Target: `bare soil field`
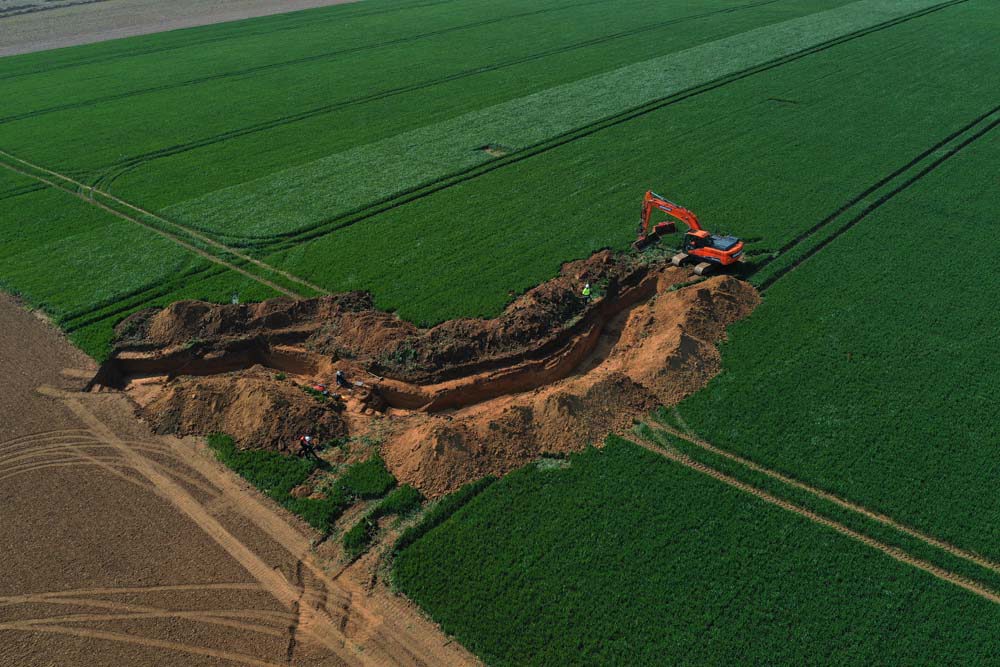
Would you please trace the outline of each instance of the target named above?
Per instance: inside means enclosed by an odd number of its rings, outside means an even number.
[[[46,2],[42,0],[10,0],[0,3],[0,56],[6,56],[103,41],[126,37],[250,18],[357,1],[351,0],[173,0],[167,2],[156,0],[68,0],[61,2]]]
[[[474,660],[413,611],[409,604],[370,584],[364,564],[334,572],[312,555],[310,532],[289,515],[280,512],[213,460],[197,441],[155,436],[133,416],[133,407],[122,394],[80,392],[95,369],[93,362],[67,344],[53,328],[4,294],[0,296],[0,371],[6,382],[0,397],[0,550],[6,561],[0,572],[0,664],[9,665],[223,665],[474,664]]]

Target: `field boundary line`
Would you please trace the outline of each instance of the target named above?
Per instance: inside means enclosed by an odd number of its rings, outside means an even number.
[[[713,454],[737,463],[753,471],[764,475],[884,525],[952,555],[994,572],[1000,573],[1000,565],[980,555],[963,549],[903,524],[893,518],[798,480],[785,474],[758,464],[747,458],[720,448],[699,437],[692,432],[685,433],[653,417],[656,427],[669,434]]]
[[[10,170],[31,178],[76,197],[117,217],[126,220],[142,227],[166,239],[203,258],[227,268],[291,298],[298,299],[305,297],[262,277],[254,274],[242,268],[185,241],[179,237],[117,210],[99,201],[80,192],[63,187],[48,179],[18,168],[0,159],[0,165]],[[78,185],[82,185],[78,181],[62,176],[43,168],[38,167],[0,150],[0,155],[16,160],[29,166],[50,173],[68,182]],[[142,211],[131,205],[127,205],[131,208]],[[212,243],[225,247],[213,241]],[[92,190],[89,186],[82,186]]]
[[[686,455],[667,450],[636,435],[632,442],[645,450],[713,478],[725,484],[815,523],[824,526],[880,552],[898,561],[924,571],[937,578],[964,589],[993,603],[1000,604],[1000,594],[982,585],[923,560],[915,557],[901,549],[891,546],[800,506],[777,497],[764,490],[723,473]]]
[[[249,37],[254,37],[292,30],[299,28],[294,21],[288,21],[294,15],[304,10],[295,11],[250,18],[265,18],[274,21],[283,19],[294,24],[283,26],[277,26],[270,29],[238,31],[201,39],[193,39],[183,43],[95,56],[85,59],[44,68],[2,75],[0,81],[35,76],[61,70],[94,65],[200,46]],[[404,10],[429,7],[449,3],[454,0],[435,0],[420,4],[402,5],[379,10],[346,12],[342,10],[335,16],[321,19],[313,18],[310,22],[315,25],[333,20],[340,21],[351,18],[361,18],[392,13]],[[235,22],[228,22],[192,26],[186,30],[213,27]],[[160,32],[132,35],[126,39],[147,37],[164,34]],[[40,52],[30,51],[29,52],[9,55],[27,55]],[[74,46],[85,46],[103,42],[90,42]],[[362,3],[361,8],[368,4]]]
[[[4,150],[0,150],[0,155],[14,161],[62,180],[79,188],[81,192],[72,192],[65,188],[60,188],[104,208],[151,229],[156,227],[116,211],[94,198],[96,194],[144,216],[152,218],[163,224],[181,231],[208,245],[321,294],[330,294],[324,288],[309,282],[287,271],[274,267],[269,264],[222,243],[192,228],[168,219],[116,196],[63,174],[16,156]],[[272,287],[294,298],[302,298],[301,296],[284,288]],[[37,175],[13,169],[23,175],[40,180]],[[169,232],[163,233],[175,238]],[[81,195],[89,192],[89,197]],[[259,282],[267,279],[258,278]],[[264,281],[269,286],[273,285]],[[49,183],[55,187],[59,186]]]

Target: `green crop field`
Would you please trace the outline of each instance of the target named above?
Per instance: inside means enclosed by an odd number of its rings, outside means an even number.
[[[547,470],[534,465],[425,508],[398,545],[393,580],[437,622],[490,664],[979,664],[996,663],[1000,594],[1000,473],[996,342],[1000,316],[991,301],[1000,164],[999,5],[995,0],[368,0],[351,4],[0,59],[0,288],[45,311],[81,348],[99,359],[106,354],[114,325],[135,310],[184,298],[253,300],[370,289],[378,306],[418,323],[497,314],[512,297],[555,275],[561,264],[607,247],[623,250],[633,241],[642,193],[650,188],[695,210],[708,228],[744,237],[749,261],[739,274],[763,291],[763,305],[728,332],[721,375],[676,408],[659,412],[634,436],[648,451],[619,440]],[[357,554],[374,538],[378,509],[344,538]],[[403,486],[392,499],[410,511],[420,496]]]
[[[395,582],[451,633],[493,665],[610,664],[986,664],[995,658],[1000,608],[821,527],[620,441],[572,457],[566,469],[525,468],[494,484],[396,558]]]

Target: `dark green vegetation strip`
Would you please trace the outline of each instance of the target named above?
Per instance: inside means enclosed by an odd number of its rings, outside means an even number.
[[[995,628],[1000,620],[1000,607],[827,529],[618,439],[605,448],[571,456],[568,469],[524,468],[499,481],[396,557],[395,583],[464,644],[492,665],[605,664],[809,664],[834,661],[838,664],[936,664],[989,661],[996,650]]]
[[[255,487],[323,533],[328,533],[336,519],[358,500],[382,497],[396,484],[379,456],[349,466],[331,483],[321,489],[327,498],[320,499],[292,497],[291,491],[308,480],[323,464],[315,459],[290,456],[271,451],[239,449],[229,436],[218,434],[208,437],[208,443],[221,462],[243,477]]]
[[[353,560],[368,550],[378,533],[378,523],[380,519],[390,516],[403,517],[416,511],[421,505],[423,498],[419,491],[408,485],[404,485],[395,489],[380,501],[351,528],[343,535],[342,544],[347,558]]]
[[[446,496],[433,505],[426,511],[417,524],[407,529],[400,537],[394,547],[394,551],[399,552],[412,544],[428,532],[445,521],[477,495],[482,492],[497,480],[493,477],[486,477],[467,484],[456,491]]]

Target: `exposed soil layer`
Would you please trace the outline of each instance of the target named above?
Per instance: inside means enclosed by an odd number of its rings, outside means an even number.
[[[287,453],[294,452],[298,436],[308,433],[323,441],[347,436],[347,426],[339,411],[330,409],[292,383],[276,381],[272,371],[256,366],[246,371],[205,377],[186,376],[168,385],[140,410],[158,434],[197,435],[215,432],[228,433],[244,447],[275,449]]]
[[[193,440],[154,435],[133,415],[133,406],[119,393],[81,393],[95,366],[54,328],[0,292],[0,373],[5,380],[0,396],[0,497],[3,503],[0,543],[5,565],[0,570],[0,666],[68,665],[158,667],[164,665],[295,665],[305,667],[352,665],[476,665],[479,661],[446,637],[414,607],[379,584],[370,589],[371,574],[353,566],[332,577],[326,573],[335,565],[318,562],[312,546],[317,534],[243,483]]]
[[[434,498],[482,475],[504,473],[544,453],[565,452],[601,442],[606,434],[624,429],[655,406],[674,403],[704,385],[720,368],[715,342],[725,337],[725,326],[750,313],[760,300],[752,286],[725,275],[693,284],[691,271],[605,252],[565,265],[558,277],[525,293],[494,319],[458,319],[425,330],[374,308],[369,294],[354,292],[301,301],[278,299],[247,305],[219,305],[188,301],[136,314],[119,325],[114,353],[95,378],[93,385],[127,389],[156,427],[166,432],[205,433],[221,430],[232,434],[241,446],[289,450],[299,434],[365,435],[373,419],[387,416],[391,426],[382,446],[385,460],[396,477]],[[298,387],[321,383],[342,396],[320,404]],[[580,288],[589,281],[597,294],[584,299]],[[337,370],[349,380],[347,388],[334,386]]]

